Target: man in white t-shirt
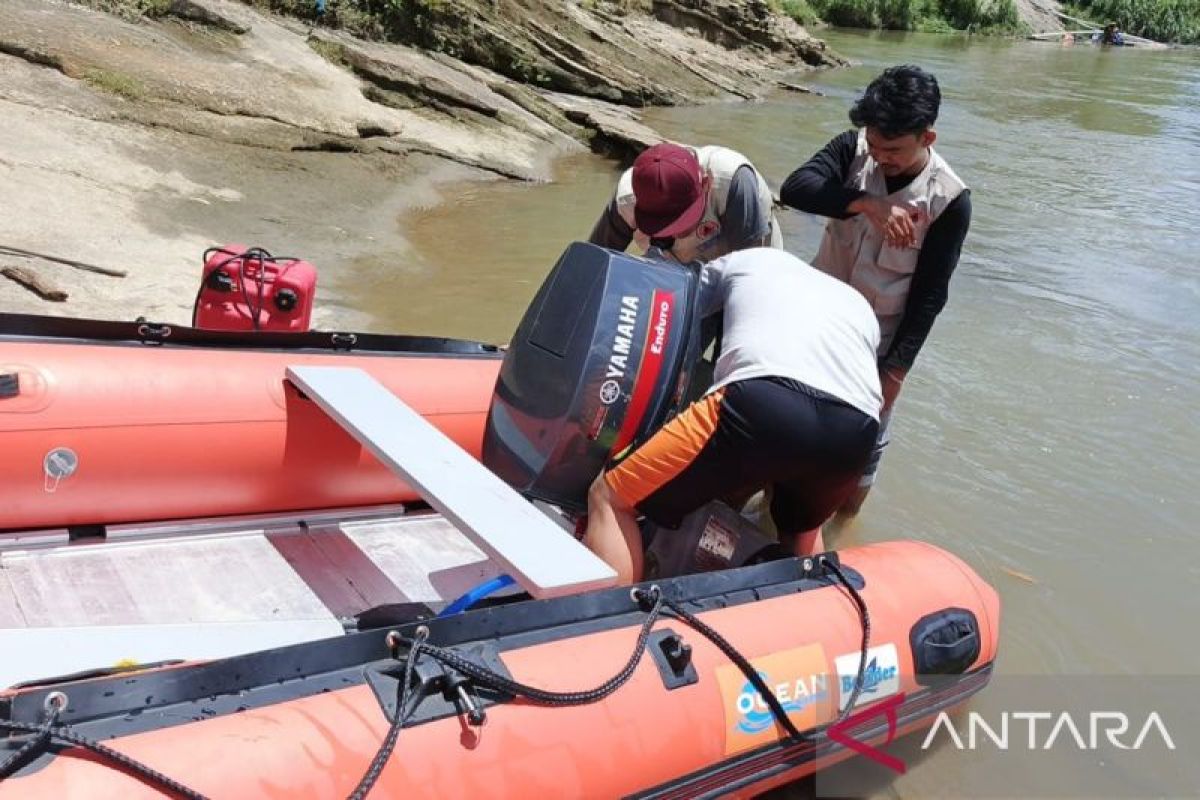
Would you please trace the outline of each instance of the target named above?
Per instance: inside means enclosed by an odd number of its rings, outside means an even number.
[[[664,528],[677,528],[685,515],[715,499],[742,498],[763,487],[773,487],[770,512],[783,542],[800,555],[821,550],[820,526],[853,492],[874,445],[882,399],[875,354],[880,335],[874,312],[858,291],[782,250],[756,248],[733,253],[703,266],[699,304],[702,317],[724,311],[722,344],[711,389],[623,459],[600,475],[590,489],[585,543],[616,570],[623,583],[637,582],[642,576],[642,541],[636,518],[642,513]]]

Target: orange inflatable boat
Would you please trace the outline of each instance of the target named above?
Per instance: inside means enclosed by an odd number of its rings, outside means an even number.
[[[550,600],[505,603],[433,620],[402,606],[375,617],[376,628],[333,639],[220,660],[41,682],[0,693],[0,729],[15,737],[0,747],[0,798],[272,797],[285,798],[614,797],[747,797],[868,749],[886,765],[890,738],[930,725],[940,712],[956,707],[987,683],[996,653],[999,616],[997,594],[958,559],[928,544],[898,542],[857,548],[811,560],[787,559],[736,569]]]
[[[170,326],[0,314],[0,435],[5,447],[0,469],[0,530],[68,527],[403,502],[417,496],[283,380],[288,365],[349,365],[363,368],[467,450],[478,456],[490,397],[502,358],[493,345],[437,338],[333,333],[225,333]]]
[[[572,536],[557,511],[588,481],[625,426],[622,402],[666,416],[685,388],[666,361],[685,361],[689,349],[649,321],[673,307],[659,288],[634,286],[655,271],[638,262],[608,295],[575,284],[591,274],[574,263],[559,287],[564,313],[518,329],[504,369],[494,346],[451,340],[345,334],[217,333],[162,326],[0,315],[0,645],[0,798],[286,798],[749,797],[859,753],[900,771],[891,739],[928,726],[988,684],[997,650],[1000,607],[996,592],[959,559],[929,544],[894,541],[801,559],[758,543],[738,513],[654,536],[657,581],[611,589],[615,574]],[[582,296],[593,314],[630,334],[618,340],[577,323]],[[571,251],[596,261],[613,257],[581,245]],[[486,465],[493,422],[503,438]]]

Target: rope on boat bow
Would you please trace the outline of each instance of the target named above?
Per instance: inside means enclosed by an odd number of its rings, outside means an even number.
[[[376,782],[395,747],[401,729],[415,708],[408,708],[408,694],[413,668],[422,654],[426,654],[441,664],[474,679],[481,684],[545,705],[554,706],[582,705],[598,701],[613,693],[629,680],[644,655],[651,629],[660,616],[665,601],[659,587],[653,585],[648,589],[634,588],[630,596],[644,608],[648,606],[647,615],[641,626],[635,648],[625,666],[609,679],[593,689],[563,692],[547,690],[521,683],[464,658],[454,651],[426,643],[429,632],[425,626],[418,627],[415,637],[408,639],[393,633],[388,635],[394,654],[403,643],[409,648],[404,660],[405,668],[403,677],[397,688],[397,700],[395,717],[384,741],[357,787],[349,796],[349,800],[363,800]]]
[[[862,634],[860,660],[852,693],[844,709],[837,719],[820,730],[825,730],[844,721],[852,712],[864,687],[872,625],[868,608],[862,597],[834,560],[823,555],[818,557],[818,563],[832,571],[856,605],[861,619]]]
[[[46,697],[46,721],[41,725],[5,720],[0,720],[0,730],[34,734],[32,738],[0,765],[0,781],[4,780],[33,758],[50,749],[56,741],[84,748],[99,756],[102,763],[126,773],[168,794],[188,800],[208,800],[205,796],[131,757],[72,731],[69,727],[57,725],[58,717],[67,708],[68,696],[61,692],[53,692]]]
[[[717,631],[673,601],[665,600],[665,605],[679,619],[693,628],[720,649],[739,669],[758,692],[779,724],[796,741],[815,738],[818,734],[843,722],[852,711],[861,693],[865,680],[865,673],[871,633],[871,624],[869,612],[864,600],[835,561],[824,556],[819,556],[818,563],[832,572],[853,600],[860,615],[862,631],[860,661],[852,693],[845,707],[836,719],[807,733],[798,730],[773,692],[769,689],[759,673],[743,655]]]
[[[871,630],[870,614],[863,599],[835,561],[822,555],[817,562],[831,571],[856,604],[862,623],[862,641],[859,668],[850,700],[834,722],[806,733],[800,732],[752,664],[726,638],[674,601],[666,599],[658,585],[631,590],[631,598],[646,612],[633,653],[623,668],[596,688],[578,691],[551,691],[523,684],[460,656],[457,652],[427,643],[429,629],[421,625],[410,639],[390,632],[387,641],[397,659],[400,646],[407,645],[403,675],[398,684],[395,716],[382,744],[348,800],[363,800],[374,786],[395,749],[401,730],[423,698],[419,693],[412,704],[409,697],[414,669],[422,654],[486,686],[548,706],[570,706],[588,704],[605,698],[629,681],[644,655],[651,630],[665,610],[709,640],[737,666],[762,697],[775,719],[793,741],[809,739],[845,720],[854,708],[863,687]],[[40,725],[0,719],[0,730],[34,735],[0,765],[0,781],[16,772],[33,758],[50,749],[56,741],[82,747],[100,756],[103,763],[132,775],[160,789],[187,800],[207,800],[205,796],[126,755],[56,723],[68,701],[66,695],[56,691],[47,696],[46,721]]]
[[[711,642],[735,664],[760,695],[777,722],[793,741],[810,740],[832,727],[841,723],[851,714],[863,688],[871,633],[871,620],[865,601],[835,561],[825,556],[820,556],[817,564],[829,570],[854,601],[860,616],[862,631],[860,661],[852,693],[845,707],[833,722],[805,733],[796,728],[783,706],[748,659],[717,631],[674,601],[665,598],[659,586],[653,585],[646,589],[635,587],[630,596],[648,613],[640,629],[635,649],[626,664],[616,675],[593,689],[567,692],[551,691],[521,683],[464,658],[455,651],[426,643],[430,631],[424,626],[418,627],[414,637],[406,638],[393,631],[388,634],[388,642],[396,659],[402,645],[409,646],[404,661],[404,674],[398,685],[395,717],[379,750],[348,800],[364,800],[380,776],[397,743],[400,731],[419,703],[409,707],[409,691],[414,668],[421,655],[427,655],[442,665],[473,679],[481,685],[548,706],[573,706],[595,702],[613,693],[630,679],[644,655],[651,629],[665,609],[675,618],[687,624]]]

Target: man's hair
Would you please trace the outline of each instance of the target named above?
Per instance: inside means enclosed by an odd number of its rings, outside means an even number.
[[[869,84],[863,94],[855,103],[849,113],[850,120],[857,128],[872,127],[889,139],[908,134],[919,134],[932,127],[937,120],[941,96],[936,77],[917,66],[904,65],[889,68]]]

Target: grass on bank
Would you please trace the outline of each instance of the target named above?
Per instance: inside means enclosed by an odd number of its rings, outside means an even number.
[[[833,26],[875,29],[908,30],[941,33],[963,30],[980,33],[1013,35],[1027,33],[1027,26],[1021,20],[1014,0],[770,0],[773,7],[804,25],[811,26],[822,21]],[[1175,0],[1199,3],[1200,0]]]
[[[1189,44],[1200,44],[1200,0],[1076,0],[1064,7],[1065,13],[1102,24],[1111,21],[1117,22],[1123,31],[1158,41]]]
[[[137,100],[145,96],[145,90],[137,80],[129,76],[98,68],[89,68],[83,73],[82,78],[85,82],[94,88],[131,100]]]
[[[73,0],[76,2],[87,7],[113,14],[129,21],[135,21],[140,17],[158,18],[165,15],[171,4],[171,0]]]

